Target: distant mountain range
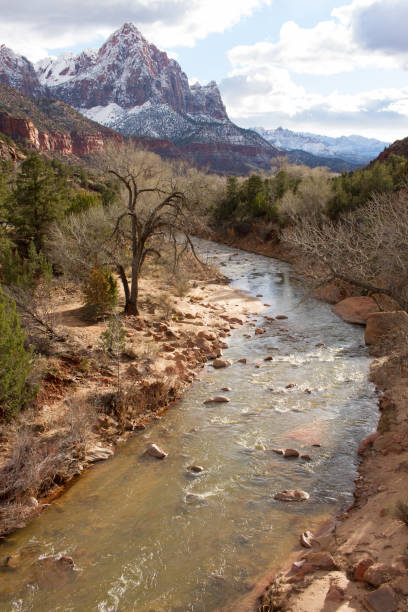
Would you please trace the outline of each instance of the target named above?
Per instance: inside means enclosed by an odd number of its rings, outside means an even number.
[[[4,45],[0,45],[0,82],[9,87],[0,91],[0,105],[3,97],[10,98],[12,88],[31,99],[31,106],[20,101],[18,119],[30,120],[37,126],[40,115],[42,126],[49,111],[61,116],[52,126],[52,147],[69,148],[57,144],[62,135],[69,133],[79,142],[80,124],[87,135],[96,130],[94,121],[100,124],[99,133],[108,139],[106,127],[125,136],[135,136],[154,148],[174,157],[180,157],[220,173],[240,174],[269,169],[275,157],[286,155],[294,163],[304,163],[311,166],[324,165],[335,171],[351,170],[377,156],[385,144],[358,137],[333,139],[305,134],[296,134],[287,130],[243,129],[230,121],[216,83],[190,85],[179,64],[147,41],[133,24],[127,23],[112,34],[99,50],[86,50],[78,55],[70,53],[40,61],[35,66],[24,57],[16,54]],[[3,116],[3,128],[8,125],[8,134],[12,136],[10,119],[13,115],[13,105],[5,104],[8,123]],[[73,108],[91,121],[87,125],[79,120]],[[95,149],[95,143],[89,147],[73,146],[76,151]],[[45,136],[39,146],[47,146]],[[58,106],[56,100],[65,104]]]
[[[378,156],[390,143],[383,142],[375,139],[371,139],[356,135],[348,136],[344,136],[336,138],[304,132],[294,132],[280,127],[273,130],[268,130],[261,127],[252,128],[274,146],[278,148],[290,151],[295,150],[301,150],[316,156],[327,158],[337,157],[349,162],[360,166],[366,164]]]

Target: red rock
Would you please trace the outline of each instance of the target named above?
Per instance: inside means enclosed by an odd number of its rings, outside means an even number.
[[[308,454],[304,454],[300,455],[301,459],[305,460],[306,461],[311,461],[311,456]]]
[[[370,593],[364,597],[364,604],[370,612],[404,612],[403,605],[393,589],[388,585],[384,585],[375,591]]]
[[[356,581],[363,581],[363,577],[366,571],[374,562],[373,560],[369,558],[365,558],[365,559],[360,560],[357,564],[354,569],[353,575],[353,579]]]
[[[366,296],[362,296],[358,297],[350,297],[345,299],[340,302],[333,308],[333,312],[345,321],[350,323],[361,324],[365,324],[370,315],[379,311],[379,308],[375,301],[370,297]]]
[[[345,593],[344,589],[339,586],[335,584],[332,584],[327,592],[325,600],[329,602],[331,601],[335,602],[339,602],[344,601],[345,597]]]
[[[394,577],[401,573],[398,569],[388,565],[381,563],[374,563],[367,568],[363,575],[363,581],[366,582],[372,586],[376,586],[377,587],[389,581]]]
[[[245,364],[247,363],[247,359],[245,358],[241,358],[237,360],[237,363]]]
[[[295,458],[299,457],[300,453],[296,449],[288,448],[286,449],[285,450],[283,456],[286,458]]]
[[[193,465],[188,467],[189,470],[194,473],[200,473],[204,471],[204,467],[197,465]]]
[[[225,359],[222,359],[218,358],[214,360],[212,364],[215,369],[219,369],[224,368],[231,366],[231,362]]]
[[[404,311],[397,311],[393,312],[381,312],[375,313],[368,317],[365,333],[365,343],[368,345],[381,345],[387,337],[391,339],[394,333],[399,338],[403,332],[408,330],[408,314]]]
[[[277,315],[276,318],[278,320],[284,320],[288,319],[288,317],[284,315]]]
[[[309,553],[306,558],[306,562],[312,566],[317,569],[324,569],[329,570],[336,569],[337,566],[332,556],[329,552],[323,551],[324,552]]]
[[[272,449],[274,453],[281,455],[285,454],[284,453],[284,450],[282,449]]]
[[[255,335],[261,335],[265,333],[265,330],[261,328],[256,328],[255,331]]]
[[[360,444],[358,450],[358,454],[362,455],[367,449],[367,448],[371,447],[379,435],[378,432],[374,432],[365,438]]]

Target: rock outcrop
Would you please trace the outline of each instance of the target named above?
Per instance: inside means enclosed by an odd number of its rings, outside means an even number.
[[[341,301],[333,308],[333,312],[345,321],[349,323],[360,324],[364,325],[367,321],[367,318],[372,314],[379,311],[379,308],[375,301],[370,297],[366,296],[360,296],[358,297],[350,297]]]

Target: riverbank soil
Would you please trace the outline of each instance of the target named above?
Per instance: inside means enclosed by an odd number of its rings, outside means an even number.
[[[171,289],[163,273],[151,274],[141,282],[141,316],[119,316],[125,332],[125,345],[118,360],[101,348],[100,336],[107,328],[107,321],[91,323],[84,318],[80,288],[70,285],[60,287],[55,291],[49,306],[57,333],[64,341],[52,342],[38,362],[40,385],[36,406],[31,411],[24,411],[15,422],[3,424],[0,430],[0,535],[5,535],[22,526],[63,491],[65,486],[90,465],[113,455],[116,445],[143,430],[150,419],[159,419],[169,405],[176,401],[208,360],[220,357],[230,331],[263,308],[262,303],[229,287],[226,280],[211,267],[204,270],[197,265],[181,288]],[[118,395],[118,366],[120,377],[120,395]]]

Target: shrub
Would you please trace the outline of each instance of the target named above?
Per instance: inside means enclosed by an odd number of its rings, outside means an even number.
[[[395,513],[395,517],[402,522],[407,526],[408,526],[408,503],[405,502],[401,500],[398,500],[396,504]]]
[[[85,303],[85,313],[87,317],[93,320],[99,319],[112,312],[117,303],[118,297],[118,293],[117,282],[110,271],[95,264],[83,288],[83,292]]]
[[[0,418],[9,419],[16,415],[20,410],[33,396],[35,391],[27,386],[27,379],[31,370],[32,352],[25,349],[25,334],[21,329],[20,318],[16,310],[15,303],[5,297],[0,289]]]

